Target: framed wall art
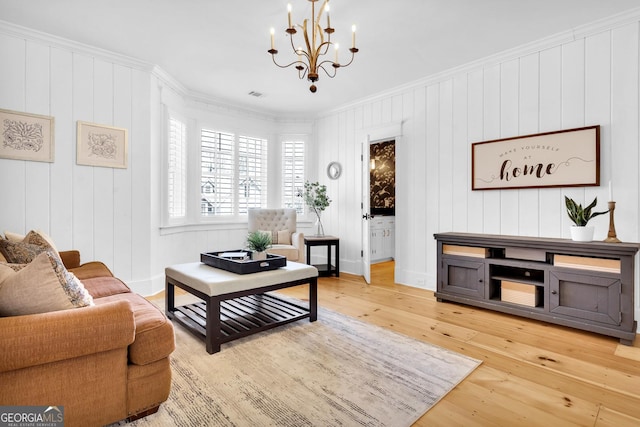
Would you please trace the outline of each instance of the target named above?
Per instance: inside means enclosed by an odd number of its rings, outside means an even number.
[[[116,168],[127,168],[128,164],[128,134],[127,129],[79,121],[77,123],[77,164],[82,165]]]
[[[482,142],[472,144],[472,190],[478,190],[583,186],[598,186],[600,182],[600,125]]]
[[[40,115],[14,111],[0,109],[0,158],[47,162],[54,162],[54,118],[49,116]]]

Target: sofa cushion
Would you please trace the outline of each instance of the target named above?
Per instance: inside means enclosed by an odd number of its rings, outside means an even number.
[[[77,267],[70,270],[81,280],[97,277],[113,277],[113,275],[109,268],[103,263],[99,261],[90,261],[92,262],[85,263]]]
[[[94,277],[81,280],[87,290],[92,296],[95,299],[123,293],[127,293],[131,292],[130,288],[118,278],[104,276],[102,277]]]
[[[124,293],[96,299],[96,304],[100,305],[110,301],[125,300],[129,301],[134,313],[135,327],[135,340],[129,347],[129,361],[134,364],[141,365],[145,365],[157,361],[170,355],[175,348],[175,341],[173,327],[171,323],[158,308],[141,296],[134,293]]]
[[[21,266],[0,264],[0,316],[10,316],[40,313],[93,305],[93,299],[81,283],[73,274],[68,272],[57,257],[49,252],[45,252],[36,256],[31,263]]]

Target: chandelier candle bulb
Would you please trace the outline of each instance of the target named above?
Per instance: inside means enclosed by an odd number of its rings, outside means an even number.
[[[270,31],[271,49],[274,50],[274,37],[275,29],[273,28],[271,28]]]
[[[355,48],[355,44],[356,28],[356,24],[352,25],[352,48]]]
[[[612,192],[612,184],[610,180],[608,185],[609,195],[609,201],[613,201]]]
[[[327,1],[325,9],[327,16],[327,28],[331,28],[330,19],[330,7]]]
[[[287,5],[288,15],[288,28],[292,28],[292,24],[291,13],[292,7],[290,3]]]
[[[335,61],[333,61],[337,64],[339,63],[338,56],[339,43],[338,45],[336,42],[335,47]]]

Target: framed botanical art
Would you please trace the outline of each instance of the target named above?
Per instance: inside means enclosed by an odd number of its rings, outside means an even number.
[[[481,142],[472,144],[472,190],[478,190],[583,186],[598,186],[600,182],[600,126],[587,127]]]
[[[127,168],[128,164],[128,134],[127,129],[79,121],[77,123],[77,164],[82,165],[116,168]]]
[[[0,109],[0,158],[47,162],[54,162],[54,118],[49,116],[40,115],[14,111]]]

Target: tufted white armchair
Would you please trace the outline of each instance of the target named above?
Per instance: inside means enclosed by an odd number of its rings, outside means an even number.
[[[272,247],[266,252],[274,254],[285,256],[288,260],[303,263],[305,263],[304,234],[296,232],[297,224],[297,215],[295,209],[249,209],[248,214],[248,232],[259,231],[270,232],[272,237]]]

